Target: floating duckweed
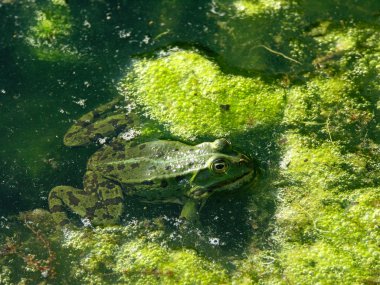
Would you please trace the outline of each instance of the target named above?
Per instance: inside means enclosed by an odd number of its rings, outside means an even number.
[[[346,155],[343,148],[336,143],[332,142],[325,142],[317,146],[308,146],[308,138],[297,136],[291,133],[287,137],[289,147],[283,158],[284,162],[287,166],[286,171],[287,175],[291,176],[291,180],[308,184],[310,190],[314,189],[317,191],[329,190],[333,189],[338,190],[343,190],[354,189],[366,185],[367,182],[372,186],[371,181],[367,181],[366,177],[367,171],[366,167],[367,163],[367,157],[348,153]]]
[[[378,251],[378,237],[376,229],[380,216],[378,207],[380,196],[380,188],[366,188],[354,190],[350,195],[321,195],[317,198],[317,193],[312,194],[313,203],[316,207],[303,209],[310,221],[315,241],[304,242],[300,239],[291,239],[286,242],[280,256],[283,267],[283,274],[290,283],[311,284],[360,284],[368,280],[376,280],[380,267],[380,255]],[[296,203],[292,203],[295,211],[300,211]],[[285,227],[295,224],[290,222],[281,225]],[[290,211],[283,207],[281,211]],[[283,238],[290,238],[286,234]]]
[[[227,283],[229,279],[227,273],[223,267],[202,257],[193,250],[187,249],[171,249],[158,241],[163,232],[146,230],[141,233],[141,225],[136,224],[123,227],[96,228],[91,232],[68,231],[64,245],[67,249],[79,251],[82,258],[79,265],[74,268],[74,274],[89,285],[98,282],[102,284],[110,284],[110,280],[115,284],[131,283],[136,284],[191,284],[195,281],[200,284],[216,284]]]
[[[318,138],[332,142],[340,141],[346,144],[354,142],[362,135],[366,133],[369,125],[373,118],[373,113],[371,103],[363,96],[359,93],[357,88],[352,81],[343,77],[325,78],[317,77],[309,81],[303,86],[294,86],[287,95],[287,106],[284,113],[284,123],[292,127],[298,128],[304,132],[310,132]]]
[[[284,91],[276,85],[268,85],[259,78],[249,78],[224,74],[216,64],[194,51],[172,51],[169,55],[156,59],[145,59],[135,62],[132,71],[120,82],[124,95],[133,97],[144,109],[150,117],[168,126],[171,132],[178,136],[189,139],[207,135],[218,136],[224,136],[234,133],[239,133],[258,126],[272,125],[277,123],[281,120],[284,101]]]

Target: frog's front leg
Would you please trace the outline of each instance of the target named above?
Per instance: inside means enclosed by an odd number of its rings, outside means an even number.
[[[68,224],[69,220],[66,212],[67,208],[83,218],[87,218],[95,225],[105,225],[114,224],[118,222],[123,211],[123,196],[121,187],[91,171],[88,171],[84,178],[84,187],[87,191],[67,186],[60,186],[53,188],[49,195],[49,207],[54,219],[58,224],[63,225]]]
[[[200,203],[194,199],[187,199],[184,204],[180,215],[180,218],[182,218],[192,223],[199,223],[199,213]]]

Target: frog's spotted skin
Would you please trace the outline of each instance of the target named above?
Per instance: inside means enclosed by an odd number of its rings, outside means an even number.
[[[199,206],[212,194],[216,192],[237,189],[254,178],[256,174],[256,166],[244,155],[234,151],[226,140],[220,139],[213,142],[207,142],[192,146],[175,141],[160,140],[134,145],[121,139],[117,139],[109,145],[105,145],[90,158],[84,178],[84,190],[77,189],[69,186],[58,186],[51,190],[49,197],[49,207],[55,220],[62,225],[69,222],[66,212],[67,208],[84,218],[88,218],[94,225],[101,225],[117,223],[124,210],[124,199],[131,195],[140,197],[144,201],[161,203],[170,202],[183,204],[182,217],[189,220],[196,220]]]
[[[119,217],[123,211],[123,195],[119,186],[104,178],[98,175],[92,171],[88,171],[84,177],[84,190],[78,189],[68,186],[60,186],[53,188],[49,196],[49,206],[54,218],[60,225],[64,225],[68,223],[68,219],[65,210],[65,206],[83,218],[85,217],[91,220],[93,224],[113,224],[117,223]]]
[[[114,136],[123,130],[128,126],[137,125],[138,118],[135,114],[131,113],[126,114],[126,110],[123,108],[125,105],[124,98],[120,96],[109,102],[83,115],[67,132],[64,137],[64,144],[68,146],[76,146],[85,145],[95,141],[101,138],[112,137]]]

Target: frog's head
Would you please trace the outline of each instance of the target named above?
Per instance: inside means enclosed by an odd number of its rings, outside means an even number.
[[[195,199],[203,199],[209,197],[212,193],[237,189],[248,183],[256,176],[258,167],[254,163],[254,162],[245,155],[233,150],[230,142],[225,139],[219,139],[211,143],[204,143],[209,145],[210,153],[205,166],[197,171],[193,176],[190,182],[192,187],[189,196]]]

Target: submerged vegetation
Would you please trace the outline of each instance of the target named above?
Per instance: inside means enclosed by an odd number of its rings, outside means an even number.
[[[93,4],[81,10],[77,1],[41,1],[0,2],[0,8],[21,14],[22,29],[18,30],[19,40],[10,35],[17,51],[42,64],[51,63],[72,73],[73,62],[80,58],[76,66],[83,65],[85,73],[95,67],[99,70],[90,81],[83,82],[87,98],[60,93],[71,101],[61,109],[66,118],[63,125],[49,126],[58,132],[59,142],[66,128],[85,111],[87,100],[90,109],[114,96],[125,96],[142,118],[152,120],[143,131],[142,136],[157,132],[172,139],[194,142],[226,136],[248,155],[256,158],[262,169],[260,180],[235,196],[217,195],[205,205],[202,216],[202,226],[181,229],[170,208],[129,204],[124,222],[120,226],[56,229],[48,211],[37,210],[11,215],[4,212],[0,220],[0,284],[11,284],[170,284],[378,284],[380,268],[379,238],[380,202],[380,58],[379,5],[374,1],[295,1],[214,1],[205,4],[194,3],[199,18],[193,19],[184,12],[189,8],[177,1],[163,1],[153,7],[162,14],[150,13],[145,29],[134,38],[133,29],[121,20],[128,12],[140,10],[127,1],[123,1],[103,15],[101,4]],[[65,150],[49,131],[45,133],[49,138],[48,148],[61,154],[48,162],[55,165],[49,175],[54,176],[57,169],[69,169],[64,163],[77,153],[85,157],[75,164],[69,177],[80,176],[76,170],[84,166],[87,152],[74,149]],[[24,156],[35,157],[41,144],[39,140],[32,140]],[[110,36],[105,41],[85,42],[97,33]],[[178,16],[163,17],[174,5],[181,12]],[[62,82],[60,70],[56,76],[61,88],[69,85],[70,77]],[[143,54],[134,58],[126,70],[126,58],[135,53]],[[182,23],[191,23],[192,34],[186,33]],[[21,197],[32,197],[28,189],[20,189]],[[197,42],[197,48],[184,45],[178,42]],[[28,171],[28,175],[43,175],[43,170]],[[28,13],[35,15],[34,20],[25,20]],[[41,194],[36,192],[30,200],[38,200]],[[96,79],[105,80],[104,85],[96,85]],[[107,98],[94,97],[97,90]],[[100,57],[105,49],[108,58]],[[55,97],[50,106],[58,101]]]

